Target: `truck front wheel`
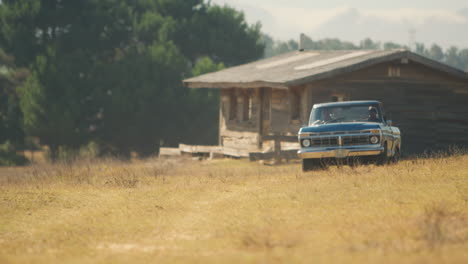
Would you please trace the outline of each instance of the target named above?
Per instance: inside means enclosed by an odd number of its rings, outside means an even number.
[[[395,150],[394,156],[392,157],[391,162],[395,164],[398,163],[401,157],[401,155],[400,151],[398,147],[396,147]]]
[[[388,164],[389,160],[388,155],[387,143],[385,141],[384,145],[384,149],[382,153],[377,157],[377,161],[376,164],[380,166],[382,166]]]

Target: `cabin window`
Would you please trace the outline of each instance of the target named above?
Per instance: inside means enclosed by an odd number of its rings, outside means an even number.
[[[247,121],[252,119],[252,97],[250,92],[248,91],[244,93],[242,97],[243,99],[243,121]]]
[[[233,91],[230,93],[229,100],[229,120],[236,120],[237,116],[237,97],[235,91]]]
[[[340,102],[344,101],[344,100],[343,96],[342,96],[335,95],[331,97],[331,102]]]
[[[293,89],[295,90],[291,90],[291,120],[300,120],[301,106],[301,99],[300,90],[299,90]]]
[[[396,66],[389,66],[388,69],[388,77],[400,77],[400,67]]]

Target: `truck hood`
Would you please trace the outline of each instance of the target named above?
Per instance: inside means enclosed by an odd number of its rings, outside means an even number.
[[[365,130],[376,129],[380,129],[380,125],[377,123],[363,122],[359,122],[361,123],[338,123],[326,124],[318,125],[314,126],[304,127],[300,129],[299,133],[318,133],[322,132],[345,131],[356,131]]]

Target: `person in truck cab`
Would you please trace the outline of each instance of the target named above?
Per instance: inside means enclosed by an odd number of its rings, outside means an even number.
[[[379,120],[377,110],[375,107],[371,106],[369,108],[369,112],[368,121],[371,122],[380,122],[380,118]]]
[[[332,114],[326,107],[322,112],[322,120],[326,122],[330,121],[332,119],[331,114]]]

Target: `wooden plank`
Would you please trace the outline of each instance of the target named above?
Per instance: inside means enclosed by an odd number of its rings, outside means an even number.
[[[293,136],[285,135],[274,135],[268,134],[270,135],[264,135],[263,138],[265,140],[276,140],[290,142],[297,142],[298,140],[298,139],[297,135],[291,135]]]
[[[210,153],[214,152],[221,153],[223,152],[223,147],[219,146],[209,146],[193,145],[179,144],[179,146],[180,152],[189,153]]]
[[[256,131],[241,131],[243,130],[238,131],[228,130],[223,130],[225,131],[221,131],[220,134],[221,136],[225,136],[239,138],[252,138],[253,141],[257,141],[258,136],[259,138],[259,133]]]
[[[249,153],[247,150],[243,149],[238,149],[230,147],[223,147],[223,154],[227,156],[240,158],[245,157],[249,157]]]
[[[159,151],[159,155],[160,157],[165,156],[180,156],[181,154],[181,152],[179,148],[171,148],[161,147]]]
[[[246,138],[228,137],[223,137],[223,146],[226,147],[230,147],[244,149],[258,149],[257,140],[256,142],[255,138]]]
[[[281,146],[281,150],[296,150],[300,149],[300,145],[296,137],[296,141],[292,142],[282,141],[280,142]]]
[[[278,158],[278,153],[274,152],[268,152],[264,153],[260,152],[253,152],[249,153],[249,160],[252,161],[265,160],[269,160],[274,158]],[[293,159],[298,159],[297,150],[298,152],[297,148],[292,150],[286,150],[280,151],[279,156],[280,159],[286,159],[288,160]]]

